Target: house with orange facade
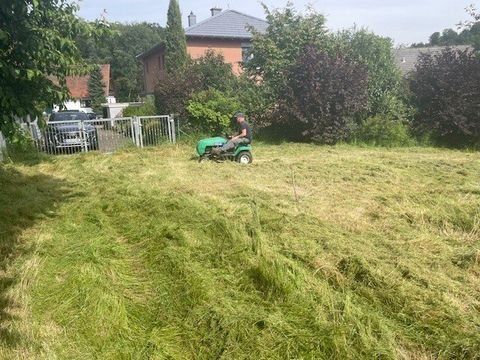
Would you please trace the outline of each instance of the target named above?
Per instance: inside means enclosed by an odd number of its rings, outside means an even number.
[[[189,27],[185,30],[187,45],[187,52],[192,59],[197,59],[205,55],[208,50],[212,50],[223,55],[225,62],[230,64],[234,73],[239,74],[242,70],[242,63],[248,60],[249,52],[253,36],[249,29],[252,28],[261,33],[266,31],[268,24],[266,21],[234,10],[224,10],[217,8],[211,8],[211,17],[201,22],[197,23],[195,14],[191,13],[188,17],[188,21]],[[165,74],[165,45],[161,43],[137,57],[144,65],[144,89],[146,94],[153,94],[155,88],[162,80]]]

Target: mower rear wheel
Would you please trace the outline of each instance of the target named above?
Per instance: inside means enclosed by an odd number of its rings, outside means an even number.
[[[237,157],[237,162],[244,165],[252,163],[253,159],[251,152],[247,151],[242,151]]]
[[[201,163],[205,163],[209,161],[210,160],[209,158],[205,156],[201,156],[200,158],[199,156],[198,162]]]

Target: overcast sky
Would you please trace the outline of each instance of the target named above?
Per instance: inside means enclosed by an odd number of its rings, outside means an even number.
[[[467,20],[468,16],[464,9],[469,3],[479,5],[480,0],[347,0],[297,0],[292,2],[298,10],[304,10],[308,3],[327,17],[327,26],[334,30],[351,27],[355,24],[366,27],[378,34],[392,38],[397,45],[415,42],[426,42],[432,33],[447,28],[456,28],[456,24],[463,20]],[[108,21],[133,22],[155,22],[165,26],[168,0],[80,0],[80,16],[87,19],[91,20],[99,17],[106,8]],[[259,0],[243,0],[239,1],[225,0],[179,0],[185,27],[187,23],[187,17],[191,10],[197,15],[197,22],[210,16],[209,9],[215,6],[225,9],[230,8],[264,19],[264,13]],[[285,7],[287,0],[267,0],[263,2],[272,8]]]

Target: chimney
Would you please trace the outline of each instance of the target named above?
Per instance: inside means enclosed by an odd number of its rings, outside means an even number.
[[[211,15],[214,16],[220,14],[222,11],[222,9],[217,7],[213,7],[215,8],[211,8],[210,11],[211,11]]]
[[[194,26],[192,25],[196,25],[196,16],[193,12],[193,10],[188,17],[188,23],[189,27]]]

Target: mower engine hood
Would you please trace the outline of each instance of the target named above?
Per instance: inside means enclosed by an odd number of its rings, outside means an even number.
[[[196,148],[198,155],[202,156],[203,155],[205,154],[207,148],[209,148],[223,146],[227,141],[225,138],[221,137],[214,137],[210,138],[206,138],[199,141]]]

